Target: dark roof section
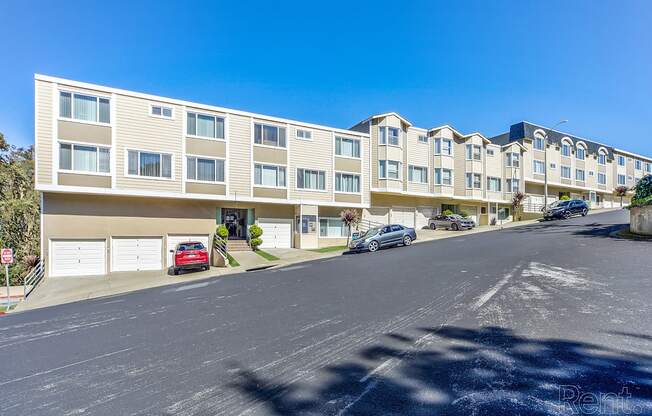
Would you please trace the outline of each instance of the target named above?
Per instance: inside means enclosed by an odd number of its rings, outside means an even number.
[[[600,147],[607,150],[609,159],[613,159],[613,147],[588,140],[540,126],[523,121],[512,125],[509,132],[490,138],[492,142],[502,145],[516,141],[521,141],[525,138],[533,138],[536,130],[543,130],[547,132],[549,141],[561,147],[562,138],[569,138],[573,143],[573,145],[580,141],[586,144],[590,154],[597,154]]]

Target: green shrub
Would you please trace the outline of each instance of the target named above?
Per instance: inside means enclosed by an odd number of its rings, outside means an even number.
[[[261,245],[263,241],[260,237],[262,236],[263,232],[262,228],[256,224],[254,224],[249,227],[250,243],[250,245],[253,250],[255,250]]]
[[[449,216],[454,214],[452,210],[448,209],[447,209],[443,211],[442,215]]]
[[[561,201],[570,200],[570,197],[567,195],[563,195],[558,199]]]
[[[251,247],[254,251],[258,249],[258,247],[262,244],[263,240],[261,238],[257,237],[258,238],[254,238],[250,239],[250,245]]]
[[[220,224],[217,228],[216,232],[218,236],[222,238],[222,239],[226,239],[228,236],[228,229],[225,224]]]
[[[459,213],[460,216],[464,218],[467,218],[469,216],[468,212],[464,210],[460,210]]]
[[[647,175],[640,179],[634,188],[635,193],[632,199],[630,206],[637,206],[652,205],[652,175]]]

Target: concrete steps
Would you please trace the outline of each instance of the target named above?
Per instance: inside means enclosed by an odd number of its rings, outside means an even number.
[[[251,251],[251,249],[246,240],[227,240],[227,250],[228,252],[247,251]]]

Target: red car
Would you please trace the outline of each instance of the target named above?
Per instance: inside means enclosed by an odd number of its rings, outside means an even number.
[[[180,270],[196,269],[205,270],[209,270],[209,256],[206,247],[200,242],[193,241],[191,242],[184,242],[178,244],[174,252],[174,264],[173,271],[174,275],[178,275]]]

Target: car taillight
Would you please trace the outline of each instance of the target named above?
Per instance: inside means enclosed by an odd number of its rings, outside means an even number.
[[[206,254],[207,252],[208,251],[204,248],[205,249],[200,249],[199,252],[203,254]]]

